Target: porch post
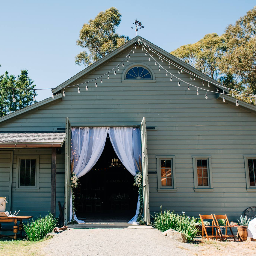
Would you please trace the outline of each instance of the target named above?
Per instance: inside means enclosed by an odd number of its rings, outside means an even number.
[[[56,217],[56,148],[52,148],[51,168],[51,212],[54,217]]]

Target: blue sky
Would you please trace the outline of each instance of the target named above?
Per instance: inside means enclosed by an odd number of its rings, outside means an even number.
[[[18,75],[22,69],[28,69],[30,78],[34,81],[38,88],[54,88],[84,68],[75,64],[75,56],[83,49],[76,45],[82,25],[92,19],[100,12],[112,7],[116,7],[122,15],[122,22],[117,32],[133,38],[136,34],[131,28],[132,24],[136,18],[142,22],[145,28],[139,31],[140,35],[169,52],[183,45],[200,40],[205,34],[214,33],[222,34],[227,26],[234,23],[238,19],[255,6],[255,0],[217,0],[213,1],[201,0],[166,1],[161,0],[155,1],[146,0],[134,1],[107,1],[99,0],[95,1],[77,0],[69,1],[61,0],[7,0],[1,0],[0,30],[1,34],[0,47],[0,75],[6,71],[14,75]],[[38,91],[37,100],[41,100],[51,95],[50,90]]]

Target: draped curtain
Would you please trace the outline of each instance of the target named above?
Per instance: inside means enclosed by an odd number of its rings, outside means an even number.
[[[141,146],[140,131],[139,129],[124,127],[116,127],[112,128],[102,127],[98,127],[90,128],[87,127],[83,128],[72,128],[72,139],[71,143],[72,149],[71,159],[72,163],[72,168],[77,177],[80,178],[91,170],[98,160],[103,152],[107,136],[109,134],[111,142],[115,152],[122,163],[129,172],[130,172],[134,177],[139,170],[139,165],[141,153]],[[138,216],[140,205],[140,201],[138,197],[138,200],[136,214],[129,223],[132,222],[136,222]],[[76,217],[74,213],[74,219],[81,223]]]

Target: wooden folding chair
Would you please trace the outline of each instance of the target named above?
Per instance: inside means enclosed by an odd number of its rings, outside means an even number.
[[[209,238],[218,239],[222,239],[222,236],[219,225],[217,225],[214,217],[211,213],[211,215],[203,215],[199,214],[201,220],[202,226],[202,239],[207,238],[209,241]],[[210,223],[210,225],[206,225],[204,224],[204,220],[209,221]],[[211,229],[211,234],[208,233],[209,229]]]
[[[232,227],[229,222],[228,218],[226,214],[224,215],[216,215],[214,214],[215,221],[217,225],[219,225],[219,229],[221,233],[222,239],[226,239],[231,238],[235,240],[233,241],[237,241],[235,239],[234,233],[233,235]],[[218,224],[220,223],[219,222],[218,220],[222,220],[224,221],[224,225],[223,226]],[[225,228],[225,234],[223,234],[221,228]],[[230,231],[231,234],[228,235],[227,233],[229,227]]]

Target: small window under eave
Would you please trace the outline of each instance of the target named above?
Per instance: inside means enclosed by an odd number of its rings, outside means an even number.
[[[125,79],[128,80],[152,80],[153,78],[153,77],[150,71],[146,68],[142,66],[135,66],[131,68],[126,72]]]

